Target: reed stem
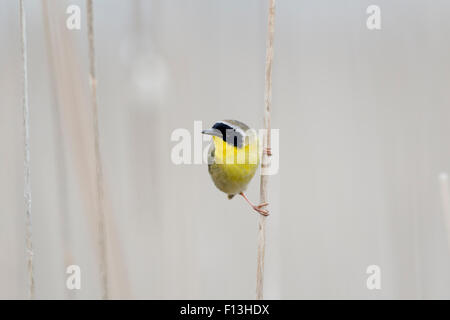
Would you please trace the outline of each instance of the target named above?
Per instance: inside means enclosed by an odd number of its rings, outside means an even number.
[[[25,235],[26,249],[27,270],[28,276],[28,295],[29,299],[34,299],[35,293],[34,275],[33,254],[32,231],[32,208],[31,187],[30,150],[30,117],[28,93],[28,69],[27,65],[28,61],[27,50],[26,19],[26,14],[23,0],[19,0],[19,13],[21,33],[21,52],[23,67],[23,117],[24,139],[24,195],[26,215],[26,237]]]
[[[100,256],[100,274],[102,293],[102,299],[109,299],[108,280],[107,249],[106,244],[105,216],[104,211],[103,172],[100,148],[99,139],[98,112],[97,87],[97,82],[95,60],[94,23],[93,4],[93,0],[86,0],[87,12],[88,35],[89,47],[90,81],[93,117],[93,123],[96,170],[96,176],[98,215],[98,236]]]
[[[268,180],[268,176],[265,172],[264,168],[270,165],[271,145],[271,119],[272,97],[272,72],[273,54],[274,28],[275,6],[275,0],[269,0],[268,29],[266,48],[265,79],[265,98],[264,119],[265,131],[263,139],[263,143],[262,166],[260,182],[260,203],[268,202],[267,188]],[[258,238],[257,261],[256,297],[257,301],[263,299],[264,275],[265,248],[266,240],[266,216],[260,215],[258,225]]]

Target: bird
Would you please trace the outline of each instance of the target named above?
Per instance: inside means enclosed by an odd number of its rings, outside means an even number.
[[[212,141],[208,151],[208,171],[216,187],[221,191],[228,195],[228,199],[232,199],[236,194],[242,196],[249,205],[257,212],[265,216],[269,214],[268,210],[264,209],[269,203],[263,203],[256,205],[251,202],[245,194],[246,189],[256,172],[260,162],[259,155],[259,142],[256,130],[252,129],[244,123],[236,120],[224,120],[215,122],[212,128],[201,131],[203,134],[212,136]]]

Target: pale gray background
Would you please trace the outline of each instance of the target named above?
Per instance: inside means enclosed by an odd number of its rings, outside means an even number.
[[[287,299],[310,298],[450,298],[450,252],[446,236],[438,179],[439,172],[450,171],[450,2],[446,0],[345,0],[277,0],[273,78],[273,127],[281,130],[280,174],[271,178],[269,194],[272,215],[268,220],[266,275],[266,298]],[[101,145],[105,173],[111,291],[114,298],[222,298],[253,299],[255,289],[257,218],[241,198],[230,201],[212,185],[205,165],[175,166],[170,160],[170,133],[177,128],[193,129],[193,120],[202,120],[206,127],[218,119],[235,118],[258,128],[262,126],[267,1],[263,0],[229,1],[190,0],[151,1],[95,0],[95,13]],[[51,41],[46,43],[41,1],[25,0],[28,22],[31,125],[31,154],[36,292],[36,298],[100,298],[96,241],[93,141],[89,99],[85,1],[49,1]],[[0,298],[27,298],[25,268],[20,36],[17,0],[0,0]],[[65,264],[68,260],[82,268],[82,290],[70,295],[65,288]],[[65,27],[67,4],[79,4],[82,10],[82,30],[69,32]],[[372,3],[382,7],[382,31],[369,31],[366,27],[366,9]],[[382,291],[369,291],[366,287],[366,268],[375,263],[382,269]],[[249,197],[257,201],[260,186],[256,178],[249,187]]]

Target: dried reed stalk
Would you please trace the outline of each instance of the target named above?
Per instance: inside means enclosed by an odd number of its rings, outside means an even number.
[[[274,30],[275,0],[269,0],[268,29],[266,48],[265,79],[265,98],[264,119],[264,123],[266,131],[263,138],[263,145],[262,166],[260,182],[260,203],[264,203],[268,201],[267,193],[268,175],[264,173],[264,168],[269,165],[271,153],[271,138],[270,134],[271,126],[272,89],[272,72],[273,52]],[[263,299],[264,271],[265,250],[266,234],[266,216],[260,215],[258,225],[258,239],[257,260],[256,299],[260,300]]]
[[[65,11],[64,1],[49,1],[47,18],[49,23],[50,39],[49,47],[51,59],[53,59],[54,68],[50,68],[49,72],[54,72],[55,96],[58,108],[62,142],[64,146],[71,146],[64,149],[66,156],[67,170],[70,170],[72,165],[79,182],[79,186],[86,210],[82,210],[86,216],[87,223],[90,233],[95,241],[98,241],[96,206],[97,200],[91,196],[96,194],[95,159],[95,150],[91,147],[93,136],[92,111],[84,107],[90,103],[90,88],[84,84],[85,72],[78,67],[84,63],[80,56],[76,33],[69,31],[65,29],[65,16],[57,13]],[[113,296],[115,284],[118,298],[131,298],[131,295],[123,251],[123,246],[118,235],[118,231],[113,215],[109,215],[106,223],[109,244],[114,250],[110,252],[111,262],[108,269],[109,279],[114,279],[114,282],[109,281],[108,292],[109,297]],[[108,186],[105,180],[104,189],[104,204],[105,212],[112,212],[111,202],[108,196]],[[73,261],[70,257],[66,257],[66,261]],[[67,210],[71,210],[70,206],[66,206]]]
[[[21,50],[23,66],[23,117],[24,139],[24,195],[26,215],[26,245],[27,255],[28,289],[28,293],[29,299],[34,299],[35,291],[34,277],[33,254],[32,231],[32,207],[30,171],[30,117],[28,93],[28,88],[27,47],[26,24],[26,15],[23,0],[19,0],[19,11],[21,34]]]
[[[55,136],[55,145],[59,152],[57,162],[57,173],[63,182],[58,185],[58,193],[61,194],[58,201],[60,216],[62,247],[64,254],[63,263],[66,268],[73,263],[73,256],[70,241],[70,222],[68,206],[67,188],[66,184],[67,180],[66,175],[66,160],[64,156],[64,146],[63,137],[64,133],[61,118],[60,106],[62,102],[58,94],[58,90],[56,64],[57,59],[51,45],[55,40],[56,27],[52,31],[49,9],[49,0],[42,0],[41,4],[46,44],[50,83],[52,98],[52,105],[55,116],[54,120],[57,133]],[[67,299],[74,299],[76,290],[66,290]],[[66,273],[62,276],[66,279]]]
[[[95,60],[94,26],[93,1],[91,0],[86,0],[87,12],[88,35],[89,47],[90,80],[93,118],[96,170],[96,175],[98,215],[98,235],[100,255],[100,274],[102,289],[102,299],[109,299],[108,288],[108,277],[107,254],[106,241],[105,218],[103,205],[103,172],[99,141],[98,111],[97,90],[97,84]]]

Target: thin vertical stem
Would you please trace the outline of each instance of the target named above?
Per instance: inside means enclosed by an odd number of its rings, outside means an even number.
[[[23,0],[19,0],[19,10],[21,33],[21,50],[23,66],[23,117],[24,139],[24,195],[26,215],[26,248],[27,252],[26,256],[27,261],[28,283],[28,293],[29,299],[34,299],[35,291],[34,279],[33,256],[32,229],[32,209],[31,186],[30,153],[30,118],[28,92],[27,44],[26,27],[26,15]]]
[[[52,105],[54,109],[56,133],[54,142],[59,152],[57,160],[57,165],[56,170],[61,182],[58,186],[58,194],[60,194],[58,201],[60,215],[62,247],[64,254],[63,262],[65,267],[73,264],[72,252],[70,244],[71,233],[70,226],[70,219],[67,201],[66,172],[66,164],[64,154],[64,148],[63,137],[64,133],[63,126],[61,122],[61,112],[60,110],[61,100],[58,96],[57,73],[57,59],[52,48],[57,38],[57,30],[54,19],[52,19],[52,13],[49,7],[49,0],[42,0],[41,4],[42,8],[42,13],[47,51],[47,55],[49,70],[49,74],[52,96]],[[67,299],[75,299],[75,290],[66,290]],[[66,274],[63,274],[64,280],[66,279]]]
[[[109,299],[108,284],[108,277],[107,254],[106,241],[105,218],[103,203],[103,172],[99,141],[98,110],[97,91],[97,84],[95,60],[94,26],[93,1],[91,0],[87,0],[87,17],[88,31],[89,51],[90,75],[91,96],[92,100],[93,123],[96,170],[96,178],[98,206],[98,235],[100,255],[100,274],[102,289],[102,299]]]
[[[268,202],[267,190],[268,176],[264,169],[269,165],[271,153],[271,139],[270,135],[271,129],[271,124],[272,86],[272,69],[273,55],[274,27],[275,5],[275,0],[269,0],[268,29],[266,48],[265,79],[265,97],[264,120],[265,129],[266,129],[263,139],[263,145],[262,166],[260,184],[260,203]],[[258,225],[258,239],[257,260],[256,299],[260,300],[263,299],[264,271],[265,252],[266,232],[266,216],[260,215]]]

